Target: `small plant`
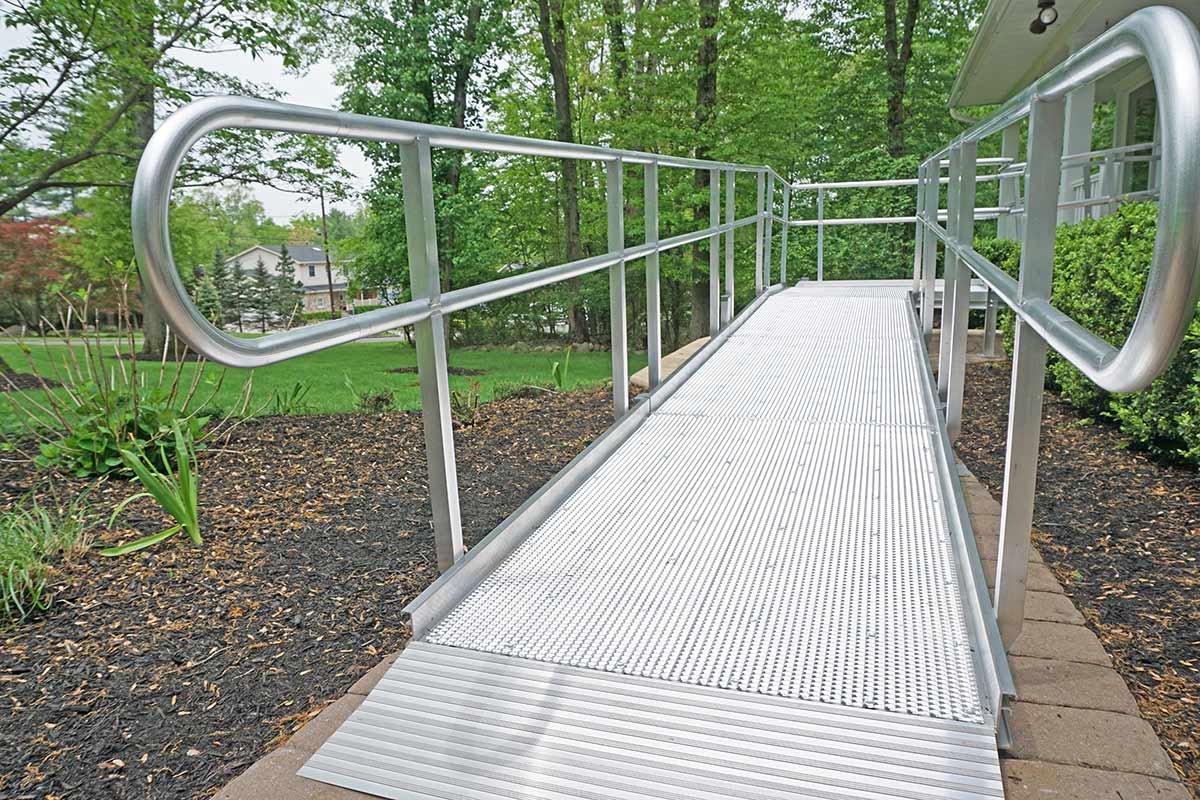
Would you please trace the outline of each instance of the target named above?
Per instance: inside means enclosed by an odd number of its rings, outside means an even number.
[[[392,390],[384,388],[370,388],[360,391],[351,380],[348,374],[344,372],[344,384],[355,399],[355,408],[362,413],[379,413],[390,410],[394,402],[394,395]]]
[[[312,407],[307,401],[307,396],[311,390],[311,386],[298,381],[288,389],[284,390],[277,389],[272,392],[272,404],[273,414],[278,416],[287,415],[296,415],[308,413]]]
[[[562,391],[566,390],[567,386],[570,358],[572,347],[568,344],[561,361],[554,361],[550,362],[550,368],[551,378],[555,387],[558,391]]]
[[[450,396],[452,418],[459,424],[463,426],[471,426],[477,423],[479,418],[480,400],[480,381],[472,381],[464,391],[452,390]]]
[[[67,560],[85,550],[90,543],[92,520],[86,505],[86,495],[79,496],[63,507],[45,505],[32,493],[10,509],[0,514],[0,618],[21,622],[35,612],[47,610],[53,601],[51,588],[55,571],[55,562]]]
[[[115,509],[108,523],[110,529],[121,512],[131,503],[143,497],[151,497],[177,522],[165,530],[132,542],[102,550],[101,556],[118,556],[139,550],[162,541],[184,530],[195,545],[202,544],[198,512],[197,459],[195,441],[176,421],[172,427],[174,452],[169,459],[165,453],[156,459],[149,458],[143,449],[121,449],[121,458],[145,490],[125,499]],[[174,470],[161,469],[158,465],[174,462]],[[163,442],[157,442],[156,449],[167,450]]]
[[[120,322],[119,343],[112,343],[94,324],[88,332],[90,290],[82,290],[69,297],[60,295],[61,310],[57,327],[45,322],[38,359],[31,344],[22,340],[18,345],[38,383],[32,387],[18,387],[9,376],[0,373],[0,381],[8,382],[9,418],[0,424],[0,452],[12,452],[39,467],[81,477],[129,474],[121,455],[122,449],[139,449],[154,459],[168,450],[153,445],[169,436],[176,422],[197,442],[229,433],[235,416],[244,415],[250,399],[252,380],[248,380],[234,411],[205,430],[211,419],[203,411],[220,392],[225,372],[214,377],[206,374],[204,361],[186,362],[186,351],[172,362],[170,336],[155,367],[139,368],[138,347],[129,311],[129,268],[122,268],[115,288]],[[195,370],[188,377],[184,366],[194,362]],[[61,346],[50,346],[49,339],[61,337]],[[170,464],[158,461],[157,468],[166,469]]]

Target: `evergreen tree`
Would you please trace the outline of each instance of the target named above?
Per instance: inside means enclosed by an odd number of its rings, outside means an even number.
[[[295,312],[298,301],[297,294],[298,283],[295,277],[295,259],[290,255],[286,244],[282,244],[277,268],[278,274],[275,279],[275,302],[276,312],[285,326],[289,326]]]
[[[207,275],[198,281],[196,292],[196,305],[203,316],[215,324],[220,325],[222,314],[221,298],[219,291],[212,277]]]
[[[278,308],[278,282],[268,271],[261,257],[256,260],[254,271],[249,275],[247,299],[246,305],[250,313],[252,321],[257,323],[262,334],[266,332],[268,323],[272,320]]]
[[[248,289],[248,281],[240,261],[235,261],[230,270],[224,289],[220,294],[220,298],[226,321],[230,323],[235,323],[239,332],[244,332],[244,313],[246,308]]]

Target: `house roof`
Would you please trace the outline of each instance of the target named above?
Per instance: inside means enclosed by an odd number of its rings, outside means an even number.
[[[323,247],[310,245],[292,245],[288,244],[288,252],[292,259],[299,264],[325,263],[325,253]],[[257,244],[225,260],[227,264],[243,259],[249,254],[256,250],[262,250],[273,254],[277,256],[281,254],[282,245]]]
[[[1177,7],[1200,26],[1200,4],[1193,0],[1057,0],[1058,21],[1042,34],[1031,34],[1029,26],[1037,11],[1036,0],[990,0],[950,93],[950,107],[966,107],[1004,102],[1064,60],[1072,52],[1098,36],[1117,22],[1140,8],[1156,5]],[[1103,84],[1098,90],[1098,99],[1104,99]]]

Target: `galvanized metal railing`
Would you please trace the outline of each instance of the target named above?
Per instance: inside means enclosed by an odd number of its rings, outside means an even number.
[[[993,603],[1006,647],[1019,635],[1023,619],[1047,348],[1052,347],[1105,391],[1128,392],[1145,387],[1168,365],[1193,317],[1200,292],[1200,145],[1200,35],[1184,13],[1165,7],[1149,7],[1129,15],[921,165],[916,249],[920,260],[922,319],[927,332],[931,327],[937,246],[945,247],[943,320],[937,374],[948,432],[953,440],[961,428],[965,373],[969,278],[977,275],[1016,316],[999,552]],[[1055,238],[1061,206],[1059,199],[1063,168],[1090,162],[1094,153],[1063,158],[1064,108],[1067,95],[1132,61],[1147,61],[1157,90],[1161,134],[1158,224],[1152,263],[1138,314],[1126,341],[1116,348],[1050,305]],[[1025,188],[1020,274],[1015,280],[973,249],[977,144],[1000,132],[1014,154],[1018,125],[1028,117],[1028,154],[1022,166]],[[929,210],[936,207],[941,170],[949,160],[948,215],[944,228]]]
[[[625,264],[639,258],[646,258],[647,340],[651,388],[662,383],[658,254],[695,242],[709,240],[710,329],[715,332],[727,328],[734,317],[734,232],[755,224],[755,290],[759,297],[771,286],[770,240],[773,215],[765,211],[765,181],[784,180],[767,167],[700,160],[455,129],[246,98],[218,97],[195,101],[169,117],[148,143],[136,173],[132,205],[134,246],[143,279],[173,333],[201,356],[229,366],[252,369],[404,326],[414,327],[438,566],[445,572],[463,553],[447,368],[448,342],[444,315],[607,268],[610,291],[613,410],[618,420],[629,411]],[[189,150],[203,135],[226,128],[245,128],[398,144],[400,149],[412,301],[253,340],[235,337],[212,325],[196,308],[183,285],[172,257],[167,223],[174,178]],[[608,251],[604,254],[445,292],[441,291],[431,152],[436,147],[519,155],[604,162],[607,176]],[[660,239],[658,220],[658,171],[660,167],[709,170],[710,212],[708,228]],[[623,168],[632,163],[645,169],[645,244],[625,247]],[[736,219],[735,188],[737,173],[753,173],[758,181],[756,214]],[[725,221],[720,223],[721,177],[725,180]],[[725,236],[723,287],[720,272],[720,236]],[[786,280],[786,260],[779,268],[780,280]],[[786,225],[782,243],[786,258]]]

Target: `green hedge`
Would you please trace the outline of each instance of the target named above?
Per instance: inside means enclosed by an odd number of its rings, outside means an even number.
[[[1156,229],[1157,207],[1154,203],[1124,204],[1114,215],[1058,228],[1051,303],[1116,347],[1124,341],[1136,317],[1151,262]],[[1047,385],[1086,414],[1115,422],[1134,444],[1154,453],[1200,465],[1200,321],[1193,320],[1170,367],[1146,389],[1132,394],[1112,394],[1100,390],[1076,369],[1052,351],[1047,370]],[[1009,241],[989,239],[977,241],[975,249],[1015,276],[1019,270],[1020,247]],[[1010,314],[1005,323],[1005,338],[1011,347],[1012,322]]]

